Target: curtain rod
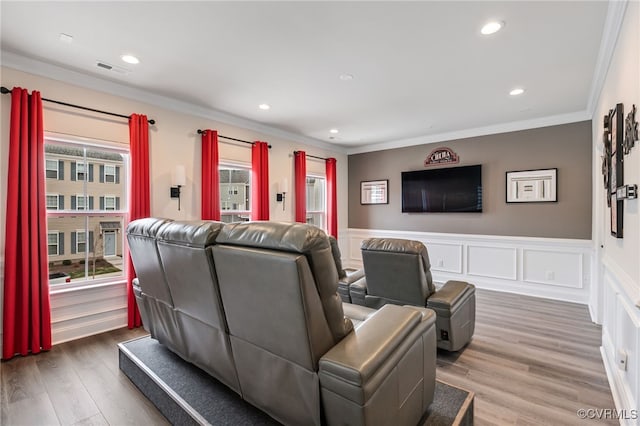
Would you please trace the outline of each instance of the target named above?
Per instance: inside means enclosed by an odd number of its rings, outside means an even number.
[[[239,139],[225,136],[221,135],[218,135],[219,138],[223,138],[228,140],[232,140],[235,141],[249,144],[254,145],[255,142],[252,142]],[[198,129],[197,132],[198,134],[202,134],[206,131],[204,130]],[[270,149],[272,148],[271,144],[268,144],[268,148]]]
[[[325,158],[312,155],[306,154],[306,157],[309,157],[325,161],[329,158]],[[295,154],[300,151],[294,151],[294,155]]]
[[[61,105],[75,108],[94,112],[113,116],[130,119],[130,116],[105,111],[73,104],[60,101],[52,100],[53,99],[42,98],[42,101],[44,101]],[[5,94],[11,93],[11,90],[3,86],[0,89],[0,93]],[[149,124],[153,125],[156,123],[154,119],[149,119],[148,122]]]

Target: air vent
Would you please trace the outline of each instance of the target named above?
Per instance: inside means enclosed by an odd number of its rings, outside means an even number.
[[[97,60],[96,62],[96,66],[101,69],[114,72],[120,74],[127,74],[131,72],[130,70],[122,67],[113,65],[108,63],[104,61]]]
[[[97,62],[97,66],[107,70],[111,70],[113,67],[113,66],[101,62]]]

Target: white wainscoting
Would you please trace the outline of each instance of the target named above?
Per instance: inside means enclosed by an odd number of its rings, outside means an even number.
[[[601,350],[605,367],[616,406],[620,410],[626,410],[627,417],[631,417],[631,411],[640,409],[640,309],[636,306],[638,295],[633,293],[637,291],[637,286],[628,275],[608,259],[604,258],[602,263],[604,271],[603,280],[603,306],[602,345]],[[621,419],[621,425],[637,425],[638,419]],[[621,361],[626,357],[626,369]]]
[[[126,283],[120,282],[113,284],[108,284],[76,289],[71,289],[57,292],[53,290],[50,297],[51,303],[52,337],[53,345],[127,326],[127,306]]]
[[[351,267],[362,267],[360,248],[362,240],[373,237],[400,238],[422,241],[428,249],[432,272],[435,282],[442,283],[451,280],[461,280],[470,282],[480,288],[509,292],[586,304],[588,304],[594,252],[591,240],[583,240],[475,235],[360,229],[347,229],[347,235],[340,236],[344,264]]]

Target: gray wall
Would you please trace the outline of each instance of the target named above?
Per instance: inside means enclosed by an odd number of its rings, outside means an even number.
[[[591,121],[575,123],[422,145],[353,155],[348,156],[349,224],[350,228],[418,231],[472,234],[583,239],[591,239],[592,187]],[[438,147],[449,147],[460,156],[460,163],[456,165],[430,167],[447,167],[482,164],[483,213],[401,213],[401,171],[424,169],[424,161],[431,151]],[[506,204],[506,171],[558,168],[558,202]],[[360,181],[377,180],[389,179],[389,205],[360,205]]]

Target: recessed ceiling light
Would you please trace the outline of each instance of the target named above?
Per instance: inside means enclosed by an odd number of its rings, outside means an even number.
[[[330,129],[330,131],[328,131],[332,134],[336,134],[339,133],[338,129]]]
[[[68,44],[72,43],[73,39],[73,36],[64,33],[60,33],[59,35],[59,39],[60,41]]]
[[[505,23],[500,21],[491,21],[484,25],[481,30],[481,34],[486,35],[494,34],[495,33],[499,31],[504,27]]]
[[[522,88],[514,88],[508,93],[512,96],[517,96],[522,94],[526,91]]]
[[[259,105],[259,109],[264,110],[268,110],[270,109],[270,105],[264,103]]]
[[[122,55],[121,58],[124,62],[131,64],[137,64],[140,62],[138,58],[132,55],[128,55]]]
[[[345,73],[339,76],[340,80],[344,81],[348,81],[353,79],[355,77],[351,74]]]

